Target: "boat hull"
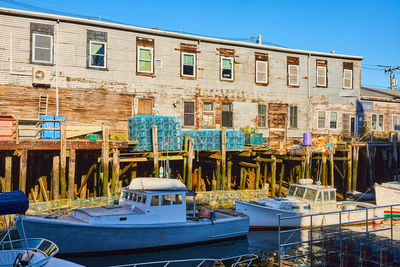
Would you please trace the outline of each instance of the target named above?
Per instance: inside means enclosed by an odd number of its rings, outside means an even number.
[[[180,223],[157,225],[111,225],[105,226],[85,224],[76,224],[45,220],[38,219],[34,216],[25,216],[23,220],[23,224],[28,237],[45,237],[58,245],[61,254],[73,254],[107,252],[114,251],[158,248],[204,242],[209,241],[214,241],[231,238],[239,238],[247,235],[249,227],[249,219],[247,216],[230,218],[225,220],[211,222],[208,218]],[[22,229],[17,224],[18,230]]]
[[[376,204],[380,206],[387,205],[389,205],[400,204],[400,186],[399,184],[398,188],[390,186],[389,183],[386,186],[384,182],[382,185],[376,184],[374,185],[376,198]],[[400,207],[396,207],[396,208],[400,208]]]
[[[284,228],[311,227],[311,225],[316,226],[324,226],[337,224],[341,221],[342,225],[346,225],[365,224],[367,215],[366,211],[363,209],[342,211],[341,218],[339,218],[339,213],[325,214],[320,215],[317,213],[312,214],[312,222],[310,216],[298,217],[299,218],[281,220],[279,225],[279,213],[281,218],[306,215],[308,214],[293,211],[276,209],[253,203],[236,200],[236,210],[249,216],[250,218],[250,229],[275,229],[279,227]],[[372,219],[375,217],[383,217],[383,209],[378,208],[376,209],[370,209],[368,212],[369,223],[372,223]]]

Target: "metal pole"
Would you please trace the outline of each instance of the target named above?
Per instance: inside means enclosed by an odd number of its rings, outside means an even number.
[[[312,247],[313,239],[313,226],[312,219],[313,215],[311,215],[310,218],[310,234],[309,247],[310,261],[310,265],[313,266],[313,245]]]
[[[21,222],[21,226],[24,238],[26,248],[28,259],[28,264],[30,264],[29,250],[26,236],[23,224],[23,221],[20,215],[19,217],[18,215],[17,220],[20,220]]]
[[[339,227],[340,243],[340,260],[339,258],[340,262],[340,266],[342,267],[343,265],[343,244],[342,227],[342,211],[339,211]]]
[[[280,267],[281,265],[281,236],[280,238],[281,232],[281,214],[278,214],[278,266]]]
[[[390,211],[391,213],[390,212],[391,222],[391,242],[393,242],[393,205],[390,206]]]
[[[366,213],[366,230],[367,238],[369,236],[368,225],[368,208],[365,209]]]
[[[7,232],[7,234],[9,238],[11,249],[14,249],[13,246],[10,234],[10,229],[8,227],[7,218],[6,220],[6,215],[4,215],[4,219]]]

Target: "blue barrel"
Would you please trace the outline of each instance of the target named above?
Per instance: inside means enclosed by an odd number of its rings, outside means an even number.
[[[311,146],[312,144],[312,133],[304,133],[303,135],[304,145],[307,146]]]

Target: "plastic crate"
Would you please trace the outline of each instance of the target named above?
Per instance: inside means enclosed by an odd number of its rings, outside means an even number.
[[[0,123],[0,138],[12,138],[14,135],[15,130],[14,129],[15,122],[13,121],[14,117],[10,115],[0,115],[0,119],[10,119],[10,121],[1,120]]]

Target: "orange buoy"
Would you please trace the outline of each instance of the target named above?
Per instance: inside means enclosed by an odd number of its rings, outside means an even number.
[[[211,214],[210,210],[206,208],[202,208],[201,210],[200,208],[199,215],[201,217],[208,218],[212,215]]]

